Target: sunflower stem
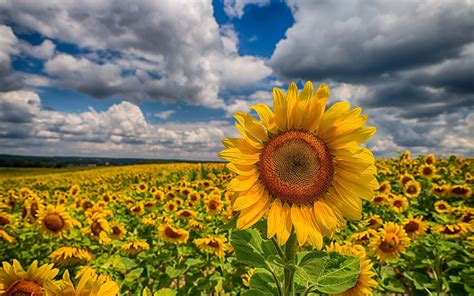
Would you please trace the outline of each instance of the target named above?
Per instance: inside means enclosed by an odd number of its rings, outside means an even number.
[[[292,227],[292,232],[291,230],[290,236],[285,246],[285,255],[287,264],[291,263],[295,264],[296,234],[295,235],[294,230]],[[285,295],[290,296],[296,295],[294,293],[294,270],[291,269],[287,267],[285,267]]]
[[[276,248],[279,255],[283,260],[285,260],[285,256],[281,248],[277,242],[274,236],[273,238],[272,236],[271,240],[273,243],[275,247]]]

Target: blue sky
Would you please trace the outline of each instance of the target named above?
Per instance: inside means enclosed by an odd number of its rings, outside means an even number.
[[[189,4],[177,2],[143,1],[134,2],[90,1],[82,5],[69,1],[53,4],[47,1],[39,4],[28,1],[5,1],[0,4],[0,110],[0,153],[24,154],[203,159],[216,159],[222,137],[235,135],[231,114],[259,102],[271,103],[272,87],[285,87],[293,80],[301,86],[307,80],[328,84],[332,90],[331,102],[344,101],[363,108],[379,131],[368,145],[379,156],[394,156],[405,148],[421,154],[431,152],[470,155],[474,152],[473,77],[474,44],[471,32],[474,26],[464,1],[406,1],[401,6],[378,0],[372,6],[360,1],[330,2],[315,1],[219,0]]]

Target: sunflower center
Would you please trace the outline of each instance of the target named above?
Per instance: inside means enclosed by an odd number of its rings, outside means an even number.
[[[398,237],[392,234],[387,234],[385,237],[385,238],[380,245],[380,249],[385,252],[391,252],[395,251],[399,243],[399,241]]]
[[[46,228],[54,232],[58,232],[63,229],[64,223],[64,221],[61,216],[60,216],[56,214],[49,214],[44,218],[43,222]]]
[[[410,194],[413,194],[417,192],[417,190],[415,186],[411,185],[407,188],[407,192]]]
[[[212,241],[214,240],[210,241],[208,244],[207,242],[207,246],[217,249],[221,248],[220,247],[219,243],[216,241]]]
[[[281,199],[290,203],[306,203],[313,202],[326,193],[331,183],[334,173],[333,158],[323,141],[311,133],[299,130],[293,130],[273,136],[265,146],[260,158],[258,165],[260,175],[260,179],[269,193]]]
[[[427,167],[423,169],[423,173],[426,177],[427,176],[431,175],[432,172],[430,168]]]
[[[176,239],[181,237],[181,235],[177,232],[176,232],[172,229],[170,227],[166,227],[164,233],[165,231],[166,236],[170,238]]]
[[[415,232],[419,229],[419,225],[418,223],[414,221],[411,221],[407,223],[404,227],[404,228],[407,233],[411,233]]]
[[[400,208],[404,205],[403,204],[401,200],[398,200],[394,201],[393,205],[398,208]]]
[[[91,225],[91,231],[94,235],[98,236],[103,230],[103,229],[99,222],[94,221]]]
[[[15,282],[7,291],[6,296],[21,296],[40,295],[38,296],[44,295],[43,291],[41,286],[35,282],[31,281],[23,280],[22,280]]]

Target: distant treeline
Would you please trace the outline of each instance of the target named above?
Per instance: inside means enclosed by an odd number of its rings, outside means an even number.
[[[57,157],[29,156],[7,155],[0,155],[0,167],[30,167],[53,168],[61,168],[82,166],[80,167],[89,166],[106,166],[111,165],[115,166],[120,165],[144,164],[159,163],[193,162],[199,162],[201,161],[166,159],[150,159],[128,158],[112,158],[90,157]]]

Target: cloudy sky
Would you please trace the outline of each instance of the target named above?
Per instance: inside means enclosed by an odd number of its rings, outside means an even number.
[[[332,90],[330,102],[345,101],[363,108],[379,131],[367,145],[380,157],[394,156],[405,149],[423,153],[474,155],[474,2],[470,0],[400,1],[321,1],[307,0],[269,1],[265,0],[163,1],[44,1],[0,0],[0,154],[95,156],[200,159],[216,159],[222,137],[236,135],[231,114],[240,110],[245,111],[256,102],[271,103],[271,91],[274,86],[285,87],[293,80],[300,86],[307,80],[328,84]]]

